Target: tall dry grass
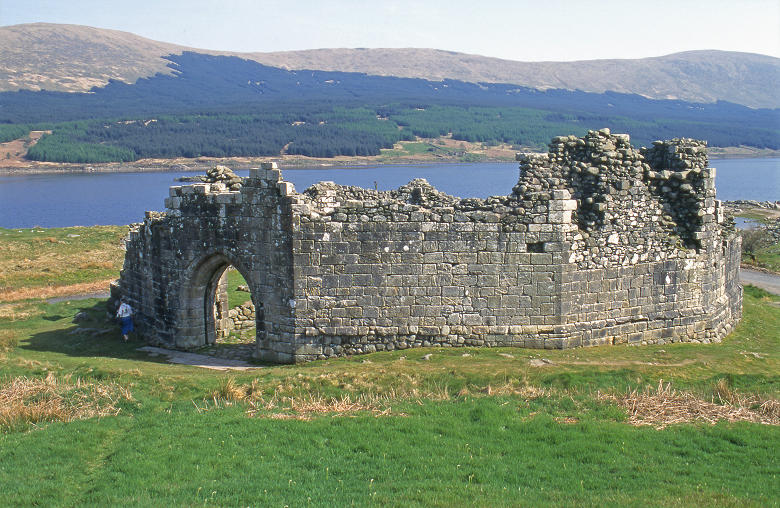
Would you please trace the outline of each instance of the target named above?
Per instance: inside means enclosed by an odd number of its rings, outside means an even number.
[[[599,400],[615,402],[628,412],[627,422],[636,426],[648,425],[661,429],[671,425],[685,423],[699,423],[714,424],[720,421],[736,422],[745,421],[769,425],[780,425],[780,402],[777,398],[766,396],[741,394],[730,388],[726,382],[721,380],[716,383],[715,389],[719,402],[712,398],[709,402],[704,395],[672,389],[670,383],[664,384],[662,379],[655,389],[648,387],[642,391],[632,390],[624,394],[598,393]]]
[[[316,376],[296,375],[277,381],[271,395],[264,395],[258,380],[253,380],[251,384],[238,384],[233,376],[222,379],[218,388],[204,404],[199,410],[215,409],[238,403],[248,404],[247,415],[254,417],[307,420],[319,416],[351,416],[362,412],[379,416],[403,415],[392,410],[392,405],[403,402],[441,401],[465,397],[508,397],[528,401],[544,398],[566,398],[576,401],[583,395],[574,391],[535,386],[517,380],[485,386],[467,385],[455,394],[444,387],[431,384],[424,388],[417,385],[413,375],[406,379],[411,382],[387,386],[367,373],[351,373],[345,377],[329,373]],[[780,401],[775,397],[744,394],[730,388],[727,381],[719,380],[707,394],[672,389],[671,384],[661,381],[657,387],[625,392],[597,392],[594,397],[598,402],[615,404],[626,412],[626,422],[634,426],[649,425],[661,429],[671,425],[697,423],[714,424],[720,421],[736,422],[745,421],[771,425],[780,425]],[[319,390],[324,381],[353,390],[363,390],[356,394],[345,393],[339,396],[325,396]]]
[[[18,332],[12,330],[4,329],[0,329],[0,357],[9,352],[13,350],[18,344],[19,336]]]
[[[376,373],[351,373],[346,376],[338,376],[332,372],[315,376],[295,375],[276,382],[271,395],[265,396],[257,378],[248,384],[239,384],[233,376],[220,379],[219,385],[201,405],[195,404],[199,411],[217,409],[237,403],[246,403],[249,407],[247,414],[253,417],[308,420],[318,416],[353,416],[359,413],[371,414],[375,416],[400,416],[404,414],[393,410],[392,405],[401,402],[446,401],[456,397],[510,396],[527,400],[554,395],[551,389],[536,387],[517,382],[509,382],[495,385],[463,387],[457,394],[451,394],[447,387],[434,383],[421,387],[419,378],[413,375],[396,373],[395,379],[403,378],[405,383],[384,383],[376,377]],[[338,396],[325,396],[316,387],[328,384],[343,390],[359,390],[358,394],[345,393]]]
[[[391,408],[389,399],[382,397],[374,397],[364,394],[360,395],[353,401],[349,394],[345,394],[340,397],[326,397],[316,394],[302,394],[298,397],[282,396],[274,396],[268,400],[250,401],[247,415],[253,417],[262,417],[274,419],[284,419],[309,420],[318,416],[345,417],[364,413],[368,413],[374,416],[403,416],[403,413],[393,413]]]
[[[123,400],[134,400],[129,390],[115,383],[89,382],[80,379],[72,380],[70,376],[58,377],[50,372],[46,379],[21,377],[14,378],[2,383],[0,387],[0,429],[6,430],[43,422],[66,421],[96,417],[117,416],[121,410],[117,405]]]

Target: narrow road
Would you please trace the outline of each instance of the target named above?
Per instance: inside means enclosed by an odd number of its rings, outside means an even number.
[[[780,276],[765,273],[744,268],[740,268],[740,283],[744,285],[749,284],[759,287],[774,294],[780,295]]]

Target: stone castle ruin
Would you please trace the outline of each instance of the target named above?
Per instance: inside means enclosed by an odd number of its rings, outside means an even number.
[[[272,162],[252,171],[247,179],[213,172],[205,182],[171,188],[164,213],[147,212],[145,222],[130,230],[122,278],[112,287],[112,303],[124,295],[136,310],[136,324],[147,342],[187,350],[213,343],[233,325],[227,308],[226,269],[231,265],[242,274],[251,293],[256,331],[256,359],[286,363],[404,348],[474,346],[560,349],[594,345],[681,342],[718,342],[734,328],[741,316],[742,292],[739,282],[740,240],[715,197],[715,169],[708,166],[706,142],[674,138],[637,151],[625,135],[612,135],[605,129],[581,137],[555,137],[545,155],[519,155],[520,179],[508,196],[460,199],[439,192],[423,180],[415,180],[394,191],[376,191],[321,182],[298,194]]]

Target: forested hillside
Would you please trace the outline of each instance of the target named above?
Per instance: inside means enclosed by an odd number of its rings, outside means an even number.
[[[612,93],[600,94],[559,90],[539,91],[515,86],[372,76],[355,73],[284,70],[237,58],[186,53],[168,58],[175,75],[160,75],[128,84],[116,81],[88,93],[40,92],[0,92],[0,138],[29,129],[53,131],[28,151],[28,159],[48,161],[85,162],[126,161],[149,157],[242,156],[271,156],[285,153],[321,157],[341,155],[375,155],[400,140],[451,134],[454,139],[541,147],[555,134],[584,134],[587,130],[605,127],[630,134],[636,145],[648,144],[657,139],[688,137],[708,140],[711,146],[746,146],[780,149],[780,110],[754,109],[727,103],[704,104],[652,100],[636,95]]]

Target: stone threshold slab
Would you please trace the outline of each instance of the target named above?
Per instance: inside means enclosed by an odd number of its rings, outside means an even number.
[[[240,360],[236,360],[217,358],[206,355],[185,352],[149,346],[144,346],[136,349],[139,351],[147,352],[152,356],[164,355],[168,357],[167,361],[171,363],[187,365],[214,370],[226,371],[231,370],[251,370],[264,368],[260,366],[256,366]]]

